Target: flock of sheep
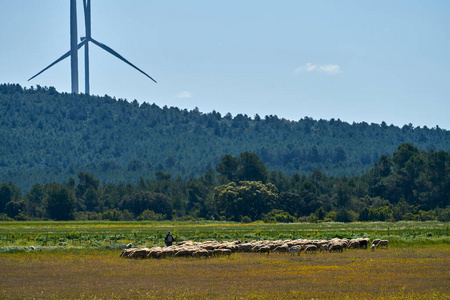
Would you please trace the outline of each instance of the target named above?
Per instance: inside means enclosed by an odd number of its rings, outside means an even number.
[[[296,254],[300,255],[301,252],[308,253],[313,253],[318,251],[333,252],[341,252],[345,249],[357,249],[362,248],[367,249],[370,243],[369,238],[347,239],[334,238],[330,240],[309,240],[305,239],[268,241],[268,240],[247,242],[243,243],[239,241],[228,242],[226,241],[221,242],[213,241],[198,242],[188,241],[181,242],[177,245],[166,247],[140,248],[130,248],[124,249],[120,256],[126,258],[155,258],[178,257],[207,257],[223,255],[229,255],[236,252],[248,252],[267,253],[274,252]],[[370,248],[374,250],[379,247],[388,247],[388,240],[376,239],[372,241]],[[127,247],[131,247],[130,243]]]

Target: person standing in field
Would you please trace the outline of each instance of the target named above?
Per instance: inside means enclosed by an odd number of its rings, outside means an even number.
[[[170,246],[172,246],[172,244],[174,240],[173,236],[172,236],[170,231],[168,231],[167,235],[165,237],[165,243],[167,247]]]

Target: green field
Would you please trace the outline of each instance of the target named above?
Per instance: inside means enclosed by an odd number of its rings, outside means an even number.
[[[245,224],[228,222],[117,222],[101,221],[103,222],[0,222],[0,252],[17,251],[32,246],[42,249],[53,247],[63,248],[80,247],[96,249],[97,248],[119,248],[124,244],[132,243],[136,247],[162,245],[163,238],[167,231],[171,230],[177,241],[192,240],[198,241],[211,240],[260,240],[267,239],[271,240],[304,238],[317,239],[329,239],[335,237],[367,237],[373,239],[378,238],[389,239],[391,245],[415,245],[438,244],[450,245],[450,239],[448,230],[450,223],[446,222],[372,222],[350,223],[291,223],[275,224],[255,223]]]
[[[1,222],[0,227],[0,299],[121,299],[126,298],[149,299],[350,299],[371,297],[378,299],[450,299],[449,273],[450,257],[450,239],[448,235],[449,223],[434,222],[318,223],[279,224],[214,222],[156,222]],[[342,253],[302,254],[298,256],[276,253],[268,255],[253,253],[236,253],[228,257],[209,258],[126,259],[118,257],[126,243],[133,243],[135,247],[161,245],[163,237],[167,230],[171,230],[179,240],[233,240],[237,238],[242,240],[307,238],[312,239],[339,237],[364,237],[389,239],[389,249],[363,250],[347,250]]]

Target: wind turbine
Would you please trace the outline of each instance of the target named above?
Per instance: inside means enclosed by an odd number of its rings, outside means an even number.
[[[71,0],[71,50],[67,52],[51,64],[35,75],[28,80],[29,81],[36,77],[51,67],[71,55],[72,93],[78,93],[78,77],[77,54],[77,50],[84,46],[85,46],[85,93],[89,94],[90,90],[89,79],[89,50],[88,43],[91,42],[131,66],[149,78],[156,83],[154,79],[111,48],[106,45],[99,42],[92,38],[91,33],[91,5],[90,0],[83,0],[83,4],[85,19],[85,24],[86,36],[80,39],[82,40],[77,46],[76,41],[77,37],[76,26],[76,0]]]

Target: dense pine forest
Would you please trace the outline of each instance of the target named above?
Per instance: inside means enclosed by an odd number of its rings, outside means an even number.
[[[53,88],[40,87],[25,89],[18,85],[2,84],[0,88],[0,182],[13,182],[24,191],[28,191],[34,183],[65,182],[71,177],[76,177],[78,172],[89,172],[100,180],[102,184],[135,183],[141,178],[155,178],[155,171],[161,171],[185,179],[203,175],[206,170],[214,168],[225,154],[236,156],[245,151],[256,153],[268,169],[280,171],[287,176],[295,174],[308,175],[317,168],[329,176],[351,176],[365,174],[382,155],[390,156],[401,143],[411,143],[421,151],[434,150],[450,151],[450,131],[438,128],[414,127],[410,124],[400,128],[392,125],[359,123],[350,124],[337,120],[315,120],[305,117],[297,121],[291,121],[272,116],[222,115],[216,112],[202,113],[197,110],[188,111],[172,107],[161,108],[154,104],[131,102],[106,96],[102,97],[59,93]]]
[[[202,113],[197,109],[190,111],[113,98],[59,93],[53,88],[40,87],[25,89],[18,85],[2,84],[0,88],[0,184],[0,219],[109,220],[211,219],[240,221],[263,220],[268,222],[321,221],[450,220],[449,196],[450,184],[450,132],[439,128],[414,127],[410,124],[401,128],[388,124],[347,123],[337,120],[315,120],[305,117],[295,122],[272,116],[222,115],[216,112]]]

